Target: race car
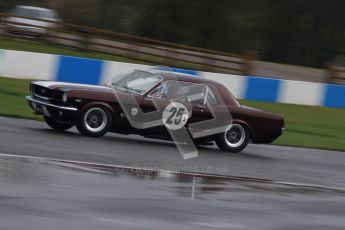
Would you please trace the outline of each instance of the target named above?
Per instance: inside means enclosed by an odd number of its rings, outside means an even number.
[[[48,81],[33,81],[30,85],[31,96],[25,97],[36,115],[43,115],[45,122],[52,128],[59,131],[64,131],[75,126],[82,135],[93,137],[100,137],[109,132],[124,134],[137,134],[148,138],[152,138],[177,141],[172,135],[182,129],[186,130],[196,145],[203,145],[214,143],[224,152],[240,152],[251,142],[256,144],[271,143],[280,136],[285,128],[283,116],[248,107],[241,105],[226,87],[219,83],[208,79],[175,72],[160,70],[136,70],[117,78],[115,78],[109,86],[100,86]]]

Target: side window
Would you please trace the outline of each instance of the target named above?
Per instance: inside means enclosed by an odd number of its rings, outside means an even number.
[[[208,87],[207,102],[211,104],[211,105],[215,105],[220,103],[219,102],[216,96],[215,95],[213,90],[209,87]]]
[[[150,94],[150,97],[156,98],[160,98],[170,100],[188,100],[191,104],[196,105],[204,105],[206,101],[206,94],[210,104],[218,104],[217,98],[212,90],[208,86],[200,84],[196,84],[188,82],[177,81],[171,80],[167,80],[169,81],[164,82]]]
[[[169,80],[164,82],[159,86],[159,87],[150,94],[150,97],[161,98],[167,99],[168,100],[172,99],[177,99],[177,92],[179,89],[181,85],[180,82],[171,80]]]
[[[187,99],[191,104],[196,105],[202,105],[205,103],[205,99],[207,90],[207,87],[203,85],[195,84],[189,84],[185,86],[187,87],[183,87],[181,90],[185,92],[185,95]]]
[[[197,84],[188,82],[180,82],[180,84],[176,92],[176,97],[180,99],[181,100],[186,100],[190,102],[191,104],[196,105],[202,105],[206,102],[205,101],[207,90],[207,86],[201,84]]]
[[[163,96],[165,85],[166,82],[165,82],[163,83],[150,94],[150,97],[157,98],[165,98],[164,94]]]

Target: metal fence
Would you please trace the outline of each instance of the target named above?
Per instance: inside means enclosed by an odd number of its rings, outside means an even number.
[[[341,67],[334,64],[328,64],[327,72],[328,78],[328,83],[335,84],[345,85],[345,67]]]
[[[126,34],[95,28],[57,21],[46,20],[12,15],[4,13],[0,14],[2,31],[1,36],[14,37],[19,36],[23,38],[85,50],[92,51],[114,55],[152,64],[161,65],[165,65],[180,68],[186,68],[214,72],[249,75],[252,73],[252,68],[255,57],[254,53],[248,52],[241,54],[235,54],[217,51],[185,45],[168,42],[137,36]],[[22,20],[8,20],[12,17]],[[41,25],[37,22],[45,22],[44,26]]]

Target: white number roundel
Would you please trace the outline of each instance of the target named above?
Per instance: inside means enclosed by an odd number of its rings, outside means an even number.
[[[182,104],[178,102],[173,102],[166,106],[166,107],[163,113],[162,117],[164,125],[169,129],[176,130],[177,130],[183,127],[187,123],[188,117],[188,111],[185,105]]]

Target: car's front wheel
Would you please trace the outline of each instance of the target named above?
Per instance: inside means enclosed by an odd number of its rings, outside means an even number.
[[[69,129],[74,125],[72,124],[56,120],[50,117],[44,116],[44,119],[47,125],[54,129],[58,131],[64,131]]]
[[[76,126],[79,131],[82,135],[93,137],[100,137],[102,136],[109,131],[112,125],[112,118],[111,114],[109,110],[103,106],[90,106],[83,110],[80,120],[77,122]]]
[[[223,133],[217,135],[216,139],[216,143],[219,148],[220,149],[225,152],[229,152],[236,153],[241,152],[248,144],[250,139],[250,135],[247,127],[241,124],[235,123],[234,123]]]

